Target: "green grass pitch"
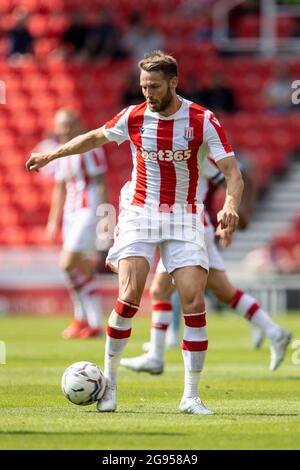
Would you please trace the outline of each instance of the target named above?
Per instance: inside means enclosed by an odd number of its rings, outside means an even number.
[[[116,413],[100,414],[96,412],[95,405],[80,407],[72,404],[65,399],[60,389],[60,381],[63,370],[73,362],[81,360],[96,362],[103,367],[104,339],[64,341],[59,334],[68,322],[68,318],[37,318],[5,317],[0,320],[0,340],[5,341],[7,350],[7,363],[0,366],[0,449],[173,449],[300,449],[300,408],[299,401],[300,365],[292,365],[292,355],[294,351],[290,349],[283,365],[275,372],[268,371],[269,351],[266,343],[260,351],[251,351],[248,327],[242,319],[225,313],[221,315],[208,315],[209,337],[209,350],[201,385],[202,400],[217,414],[210,416],[181,415],[177,410],[182,391],[183,368],[180,350],[167,351],[165,373],[161,376],[140,375],[120,367],[118,397],[118,409]],[[125,355],[132,356],[140,353],[142,344],[148,337],[149,319],[135,318],[133,334]],[[299,314],[277,317],[281,325],[292,329],[295,339],[300,339]]]

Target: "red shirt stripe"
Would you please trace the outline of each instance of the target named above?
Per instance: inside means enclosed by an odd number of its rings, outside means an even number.
[[[88,202],[87,197],[88,199],[87,190],[90,180],[90,176],[89,178],[84,158],[84,154],[80,154],[80,166],[81,170],[85,183],[84,190],[83,188],[82,195],[82,207],[84,208],[88,207]]]
[[[189,127],[193,128],[194,139],[189,142],[188,147],[191,152],[191,157],[187,160],[187,164],[189,172],[189,186],[187,199],[187,203],[192,206],[192,212],[196,212],[195,207],[196,196],[198,179],[199,179],[199,172],[198,161],[197,156],[199,148],[203,142],[203,133],[204,115],[204,111],[201,107],[196,105],[192,103],[189,108]]]
[[[171,209],[175,202],[176,186],[176,173],[174,163],[173,161],[160,160],[159,156],[157,161],[159,165],[160,171],[160,197],[159,206],[166,205],[165,209],[167,212]],[[159,119],[157,129],[157,153],[161,150],[166,150],[173,151],[173,136],[174,120],[165,120]],[[164,208],[161,209],[164,211]]]
[[[103,161],[101,157],[96,151],[92,151],[92,158],[94,162],[94,163],[97,168],[103,166]]]
[[[114,127],[121,118],[126,112],[128,108],[127,106],[125,109],[124,109],[105,124],[105,129],[109,129]]]
[[[133,206],[134,205],[144,206],[146,198],[147,192],[147,178],[146,165],[145,161],[142,156],[142,138],[140,130],[142,128],[144,120],[144,115],[147,105],[147,101],[141,105],[135,107],[131,112],[128,119],[128,129],[130,138],[136,148],[137,174],[137,178],[135,192],[132,202]]]
[[[233,151],[232,147],[228,144],[226,135],[224,130],[223,127],[219,126],[214,120],[214,115],[210,115],[209,120],[215,129],[217,133],[221,143],[223,147],[225,152],[228,153],[233,152]]]

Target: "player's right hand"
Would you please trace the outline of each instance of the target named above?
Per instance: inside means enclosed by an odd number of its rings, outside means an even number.
[[[231,232],[227,229],[223,229],[221,226],[221,224],[219,224],[216,229],[215,234],[219,241],[220,246],[224,247],[228,247],[232,242],[232,239],[233,233]]]
[[[49,159],[47,154],[37,153],[32,153],[26,163],[26,167],[28,171],[32,172],[33,171],[37,171],[48,163],[49,163]]]

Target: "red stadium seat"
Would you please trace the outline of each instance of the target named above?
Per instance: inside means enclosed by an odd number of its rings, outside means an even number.
[[[47,35],[48,35],[48,16],[44,14],[38,13],[33,13],[31,17],[29,17],[28,24],[28,28],[31,34],[36,37]]]
[[[41,59],[46,56],[47,56],[57,48],[59,44],[59,40],[56,38],[41,38],[37,40],[36,41],[34,45],[34,52],[36,57]]]
[[[6,13],[10,11],[13,8],[14,4],[14,0],[1,0],[0,5],[0,13]]]
[[[297,20],[294,18],[286,16],[282,16],[277,19],[277,37],[282,38],[287,38],[292,36],[296,28],[297,24]]]
[[[239,20],[236,25],[234,32],[235,37],[246,38],[255,38],[259,37],[260,31],[260,19],[258,15],[256,15],[248,14],[243,17],[239,18]]]
[[[1,229],[0,238],[0,243],[6,245],[26,245],[28,242],[27,232],[23,230],[19,227],[7,227],[2,230]]]
[[[14,208],[10,206],[6,206],[6,208],[2,207],[1,210],[1,223],[2,227],[5,226],[7,227],[18,226],[20,219],[19,212]]]

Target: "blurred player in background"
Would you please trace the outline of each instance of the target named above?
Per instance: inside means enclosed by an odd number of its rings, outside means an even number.
[[[62,333],[64,338],[86,338],[103,334],[103,315],[100,295],[97,290],[94,268],[88,253],[95,250],[97,218],[96,213],[98,205],[107,201],[107,190],[104,175],[106,168],[106,161],[104,152],[102,148],[76,155],[70,158],[56,161],[52,169],[54,171],[55,183],[46,231],[47,237],[54,242],[57,238],[63,213],[63,246],[60,256],[60,266],[68,278],[70,292],[74,310],[74,321]],[[54,138],[45,140],[37,148],[46,152],[58,147],[79,134],[80,130],[80,121],[78,116],[73,110],[62,109],[56,112],[54,120]]]
[[[228,227],[230,233],[236,229],[238,222],[237,212],[243,189],[243,181],[231,147],[228,143],[223,128],[211,111],[180,97],[176,93],[178,82],[178,67],[175,58],[160,51],[152,51],[140,63],[140,82],[145,101],[137,106],[129,106],[100,128],[74,138],[54,152],[47,154],[32,154],[26,165],[29,171],[37,170],[51,161],[61,157],[86,152],[112,140],[120,144],[128,139],[131,143],[133,166],[132,180],[121,191],[121,207],[114,245],[109,251],[107,263],[119,272],[119,297],[108,320],[104,373],[108,381],[104,395],[96,406],[99,412],[115,411],[117,407],[117,375],[121,357],[131,334],[132,317],[137,313],[149,271],[154,260],[157,246],[160,246],[161,254],[165,266],[174,279],[180,295],[185,323],[182,353],[185,370],[184,391],[179,407],[181,412],[200,415],[212,414],[199,398],[199,383],[208,345],[204,293],[209,268],[207,253],[203,238],[202,203],[197,192],[201,164],[207,152],[217,162],[226,179],[227,191],[223,208],[218,214],[218,219],[224,229]],[[170,229],[168,238],[162,232],[162,214]],[[153,227],[155,221],[160,229],[149,235],[148,229]],[[181,217],[176,219],[174,206]]]
[[[291,333],[275,324],[270,317],[262,308],[254,297],[236,288],[230,281],[226,273],[224,262],[215,241],[215,231],[212,221],[215,221],[215,214],[211,212],[212,207],[211,200],[216,189],[224,180],[224,176],[209,158],[205,158],[198,190],[199,198],[203,199],[206,210],[205,217],[205,239],[209,260],[209,272],[206,287],[215,294],[219,301],[226,304],[233,309],[246,320],[256,327],[261,336],[265,335],[269,338],[271,354],[269,369],[276,370],[284,358],[291,338]],[[171,296],[176,289],[160,258],[150,290],[153,309],[150,343],[144,344],[144,349],[148,349],[148,353],[132,358],[125,358],[120,361],[122,365],[132,370],[148,372],[152,374],[159,374],[163,372],[164,364],[164,352],[167,345],[167,333],[176,314],[175,321],[169,339],[169,345],[177,346],[179,342],[180,316],[181,307],[178,297]],[[243,175],[245,184],[245,189],[239,211],[241,228],[245,229],[250,221],[255,201],[255,189],[251,174],[244,165]],[[232,234],[218,224],[216,230],[216,234],[220,240],[220,244],[225,247],[231,243]]]

